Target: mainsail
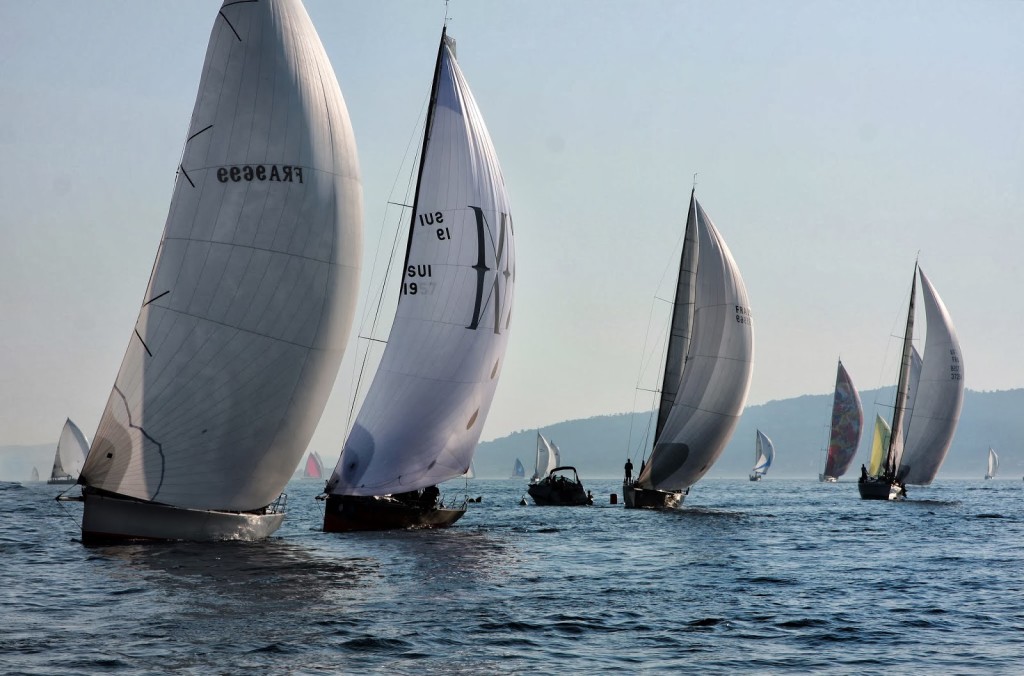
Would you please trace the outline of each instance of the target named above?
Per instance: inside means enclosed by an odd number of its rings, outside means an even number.
[[[846,369],[840,360],[837,370],[833,401],[829,438],[824,475],[831,477],[838,478],[847,471],[853,459],[860,440],[863,424],[863,412],[860,397]]]
[[[333,495],[373,496],[417,490],[462,475],[469,467],[496,389],[508,338],[515,278],[515,250],[510,206],[498,160],[482,116],[454,55],[454,44],[443,31],[435,69],[397,312],[381,361],[326,489]]]
[[[537,435],[537,443],[535,463],[535,470],[531,480],[538,480],[548,476],[551,471],[560,465],[559,452],[557,446],[538,432]]]
[[[663,396],[659,413],[659,431],[650,457],[638,479],[639,487],[667,491],[685,490],[704,475],[723,451],[733,432],[743,408],[749,388],[753,363],[753,334],[751,312],[745,286],[730,250],[692,192],[691,196],[666,363],[663,391],[674,391],[670,400]],[[664,416],[665,406],[671,407]]]
[[[215,20],[164,230],[136,324],[84,467],[80,483],[107,492],[176,507],[242,512],[260,510],[279,496],[309,442],[332,387],[352,323],[359,279],[362,222],[361,187],[355,143],[344,100],[326,53],[303,5],[297,0],[225,1]]]
[[[755,455],[755,460],[752,472],[755,476],[764,476],[772,464],[775,456],[774,446],[771,440],[759,430],[756,430]]]
[[[89,448],[89,443],[79,427],[70,419],[66,419],[56,448],[54,462],[49,481],[70,481],[77,478],[80,472]]]
[[[900,459],[898,476],[907,484],[927,485],[933,481],[947,453],[956,430],[963,401],[964,373],[959,341],[948,311],[923,270],[919,270],[927,323],[927,336],[910,421],[907,428],[905,445]]]

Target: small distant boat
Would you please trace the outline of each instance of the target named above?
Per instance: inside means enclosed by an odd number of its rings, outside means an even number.
[[[303,473],[303,478],[323,479],[323,463],[322,459],[317,452],[313,451],[308,454]]]
[[[80,429],[72,420],[66,419],[55,453],[54,462],[48,484],[75,484],[88,453],[89,443]]]
[[[860,441],[863,425],[863,412],[860,397],[847,371],[840,360],[837,369],[829,436],[824,469],[819,475],[819,481],[835,483],[848,469],[853,460]]]
[[[987,472],[984,478],[987,480],[995,478],[999,464],[998,454],[990,447],[988,450]]]
[[[467,473],[495,392],[507,345],[516,277],[514,234],[509,200],[496,152],[482,116],[455,56],[455,41],[443,30],[434,67],[404,262],[400,271],[402,284],[394,321],[378,368],[346,440],[341,456],[326,486],[325,532],[448,527],[464,515],[467,503],[443,504],[437,484]]]
[[[30,475],[30,482],[40,482],[40,475],[37,467],[33,466]]]
[[[592,504],[592,497],[584,488],[579,478],[575,467],[567,466],[553,468],[547,476],[539,481],[531,482],[528,488],[528,492],[538,506],[576,506]]]
[[[749,477],[750,481],[759,481],[765,476],[773,461],[775,456],[775,452],[773,442],[759,430],[756,431],[755,452],[755,464]]]
[[[523,464],[519,458],[516,458],[513,469],[512,478],[525,478],[525,468]]]
[[[733,433],[746,400],[752,374],[754,339],[750,306],[742,276],[726,244],[692,190],[679,266],[654,439],[654,447],[636,479],[623,482],[625,508],[671,509],[679,506],[692,485],[705,475],[724,450]]]
[[[560,452],[558,448],[554,443],[547,439],[538,431],[537,438],[535,460],[535,470],[530,482],[540,481],[548,477],[552,470],[561,465]]]
[[[892,500],[906,497],[906,484],[927,485],[933,480],[947,453],[956,429],[963,401],[963,367],[959,342],[950,316],[941,299],[923,271],[915,263],[893,417],[885,457],[877,473],[863,472],[857,488],[863,499]],[[927,321],[926,343],[919,369],[915,369],[915,359],[913,346],[916,290],[919,276]]]

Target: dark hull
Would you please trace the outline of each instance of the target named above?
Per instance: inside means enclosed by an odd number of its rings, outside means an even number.
[[[528,485],[528,492],[538,506],[579,506],[592,504],[581,484],[569,482],[564,485],[556,485],[546,479]]]
[[[323,532],[376,531],[415,528],[444,528],[450,526],[465,514],[465,507],[453,508],[432,505],[428,506],[414,505],[398,501],[388,496],[345,496],[329,495],[327,499],[323,527]]]
[[[861,498],[867,500],[898,500],[903,498],[906,494],[905,490],[899,484],[884,480],[874,480],[870,479],[866,481],[862,480],[858,482],[858,488]]]
[[[686,493],[682,491],[665,491],[643,488],[630,484],[623,484],[623,490],[625,507],[641,509],[674,509],[679,507],[683,502]]]

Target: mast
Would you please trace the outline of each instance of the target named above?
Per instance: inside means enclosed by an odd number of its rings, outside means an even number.
[[[442,60],[447,40],[447,27],[446,22],[443,28],[436,60],[425,124],[423,141],[420,154],[416,185],[410,219],[410,223],[405,256],[402,268],[403,272],[407,269],[415,228],[415,223],[420,196],[421,185],[428,145],[431,135],[437,102]],[[401,302],[401,294],[398,301]]]
[[[692,189],[675,295],[661,391],[661,396],[654,438],[655,444],[660,437],[677,395],[692,334],[696,287],[696,268],[698,251],[695,188]]]
[[[903,421],[910,383],[910,374],[912,359],[912,349],[917,273],[918,266],[915,260],[914,272],[904,338],[902,358],[891,429],[890,443],[885,461],[886,470],[894,479],[898,468],[905,443],[903,427]]]

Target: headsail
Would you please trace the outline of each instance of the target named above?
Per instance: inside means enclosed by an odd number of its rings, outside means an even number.
[[[870,476],[878,476],[882,473],[883,463],[886,451],[889,445],[891,430],[887,421],[879,415],[876,414],[876,418],[872,443],[870,459],[868,464],[867,471]]]
[[[670,491],[686,489],[701,478],[720,455],[731,437],[743,408],[749,388],[753,363],[753,334],[751,314],[745,286],[731,253],[712,222],[692,194],[686,231],[696,230],[697,256],[696,270],[681,269],[680,274],[692,276],[695,285],[692,336],[683,358],[682,373],[672,407],[650,457],[638,479],[639,487]],[[672,340],[678,340],[677,333],[673,328]],[[670,343],[669,354],[677,354]],[[687,258],[684,253],[682,269]]]
[[[323,479],[323,462],[318,453],[316,452],[311,452],[308,454],[303,476],[307,478]]]
[[[927,485],[932,482],[946,456],[956,430],[963,401],[964,373],[959,341],[948,311],[924,272],[919,270],[927,323],[927,336],[911,419],[907,430],[905,446],[899,466],[899,476],[907,484]]]
[[[359,278],[362,221],[361,188],[354,137],[335,73],[306,11],[298,0],[225,1],[215,20],[164,231],[136,325],[83,469],[81,483],[109,492],[178,507],[245,512],[261,509],[277,498],[307,446],[332,388],[353,319]]]
[[[515,252],[511,212],[497,156],[481,114],[453,54],[452,42],[443,32],[437,60],[406,257],[402,270],[402,290],[387,346],[326,490],[337,495],[384,495],[427,487],[460,475],[468,469],[496,389],[508,337],[515,280]]]
[[[863,412],[860,397],[846,369],[840,360],[837,370],[833,402],[829,441],[824,475],[836,478],[842,476],[848,469],[855,455],[860,439],[863,426]]]

